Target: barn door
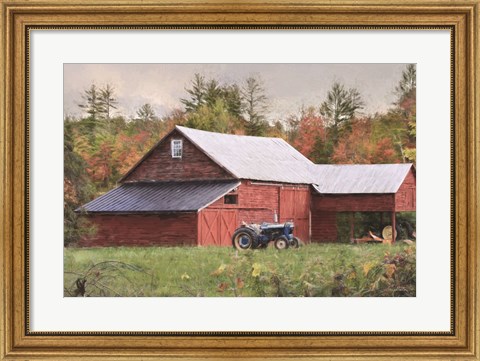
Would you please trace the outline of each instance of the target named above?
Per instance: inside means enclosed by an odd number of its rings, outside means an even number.
[[[294,235],[307,243],[310,239],[310,193],[308,188],[280,188],[280,222],[293,221],[295,225]]]
[[[213,209],[209,210],[204,210],[199,213],[199,245],[206,246],[232,246],[232,241],[231,241],[233,233],[238,226],[238,219],[237,210],[232,210]]]

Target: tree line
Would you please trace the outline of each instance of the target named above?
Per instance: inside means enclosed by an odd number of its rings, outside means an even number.
[[[81,229],[73,210],[99,194],[114,187],[119,178],[129,169],[160,139],[177,125],[223,133],[262,136],[281,137],[314,162],[328,164],[351,163],[387,163],[416,162],[416,72],[415,65],[407,65],[395,89],[396,99],[388,111],[371,115],[362,114],[365,104],[359,91],[338,82],[333,83],[325,98],[320,104],[304,106],[281,119],[268,120],[270,99],[260,76],[252,76],[239,83],[222,83],[216,79],[196,73],[185,90],[185,95],[179,101],[180,107],[163,116],[157,115],[152,105],[148,103],[139,105],[132,118],[119,113],[119,101],[113,84],[98,86],[93,83],[83,93],[77,104],[82,116],[66,116],[64,120],[64,144],[65,240],[67,244],[77,238]]]

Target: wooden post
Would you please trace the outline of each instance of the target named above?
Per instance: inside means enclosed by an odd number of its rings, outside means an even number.
[[[392,213],[391,219],[392,227],[392,243],[394,243],[396,238],[396,214],[394,210]]]
[[[350,215],[350,241],[353,242],[354,238],[354,212],[351,212]]]

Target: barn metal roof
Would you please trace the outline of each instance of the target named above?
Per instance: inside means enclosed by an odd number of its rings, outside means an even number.
[[[315,181],[313,186],[317,192],[325,194],[361,194],[384,193],[396,193],[413,165],[411,164],[370,164],[368,165],[314,165],[312,168],[315,175]]]
[[[205,207],[240,185],[240,182],[236,181],[218,182],[220,181],[194,181],[190,182],[144,182],[126,183],[112,190],[77,209],[76,211],[83,211],[94,213],[130,213],[153,212],[181,212],[196,211]]]
[[[311,171],[312,162],[290,145],[284,139],[276,138],[223,134],[176,126],[179,131],[192,142],[200,148],[212,159],[239,179],[246,179],[303,184],[311,184],[314,180]]]

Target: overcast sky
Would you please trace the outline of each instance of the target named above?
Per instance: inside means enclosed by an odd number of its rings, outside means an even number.
[[[289,114],[297,113],[302,105],[319,107],[334,81],[342,82],[347,88],[355,87],[359,90],[365,103],[364,114],[371,114],[384,111],[391,107],[395,99],[394,90],[399,81],[406,64],[64,64],[64,115],[82,115],[78,105],[82,100],[83,91],[93,83],[100,87],[108,83],[114,86],[119,104],[117,112],[128,117],[134,116],[137,110],[142,104],[149,103],[154,107],[157,115],[162,116],[166,115],[175,108],[183,107],[179,100],[188,96],[184,89],[189,87],[195,73],[200,73],[206,77],[216,79],[222,84],[236,83],[241,85],[248,76],[261,76],[269,101],[269,120],[285,119]]]

